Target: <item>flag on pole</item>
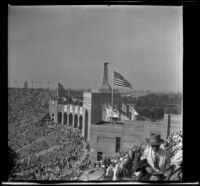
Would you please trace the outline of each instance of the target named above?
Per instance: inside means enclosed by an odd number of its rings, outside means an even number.
[[[135,109],[133,104],[132,106],[131,104],[130,109],[130,110],[135,116],[139,115]]]
[[[138,116],[139,115],[135,109],[133,105],[130,106],[131,118],[129,119],[134,120],[135,120],[135,116]]]
[[[122,111],[125,113],[127,113],[127,108],[125,104],[123,102],[122,105]]]
[[[131,84],[120,74],[118,72],[114,71],[114,83],[115,85],[124,87],[128,87],[132,89],[133,89]]]
[[[72,97],[73,104],[74,103],[79,101],[80,100],[76,97]]]
[[[58,97],[66,97],[65,92],[65,88],[64,90],[63,84],[62,86],[59,82],[58,85]]]
[[[82,103],[83,103],[83,99],[81,98],[79,98],[79,102]]]
[[[107,109],[108,109],[106,104],[102,104],[102,120],[105,121],[110,121],[110,116],[107,114],[109,114]]]
[[[81,98],[80,97],[78,103],[79,101],[79,106],[82,106],[83,104],[83,99]]]
[[[106,105],[107,118],[108,117],[119,118],[119,112],[118,114],[117,110],[113,110],[111,106],[108,104],[108,106]]]

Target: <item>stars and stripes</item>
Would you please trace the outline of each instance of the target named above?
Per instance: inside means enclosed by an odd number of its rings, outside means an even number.
[[[132,85],[120,74],[118,72],[114,71],[114,85],[125,87],[128,87],[132,89]]]

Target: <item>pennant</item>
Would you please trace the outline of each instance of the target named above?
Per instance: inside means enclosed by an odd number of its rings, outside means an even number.
[[[127,113],[127,109],[125,104],[122,103],[122,111],[125,113]]]

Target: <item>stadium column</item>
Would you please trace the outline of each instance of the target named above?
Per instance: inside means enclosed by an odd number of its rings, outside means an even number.
[[[77,116],[77,127],[79,130],[79,124],[80,110],[80,106],[76,106],[77,108],[76,112]]]
[[[85,139],[88,141],[90,140],[90,130],[91,116],[91,109],[84,109],[83,116],[83,124],[82,133]]]
[[[82,121],[82,132],[81,132],[83,137],[84,137],[85,123],[85,110],[84,108],[83,112],[82,116],[83,114]]]
[[[73,104],[72,106],[72,113],[71,111],[72,115],[72,126],[74,129],[74,117],[75,113],[74,115],[75,111],[74,112],[75,108]]]

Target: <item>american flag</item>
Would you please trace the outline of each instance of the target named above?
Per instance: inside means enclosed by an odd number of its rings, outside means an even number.
[[[128,87],[132,89],[133,89],[131,84],[120,74],[118,72],[114,71],[114,83],[115,85],[124,87]]]

